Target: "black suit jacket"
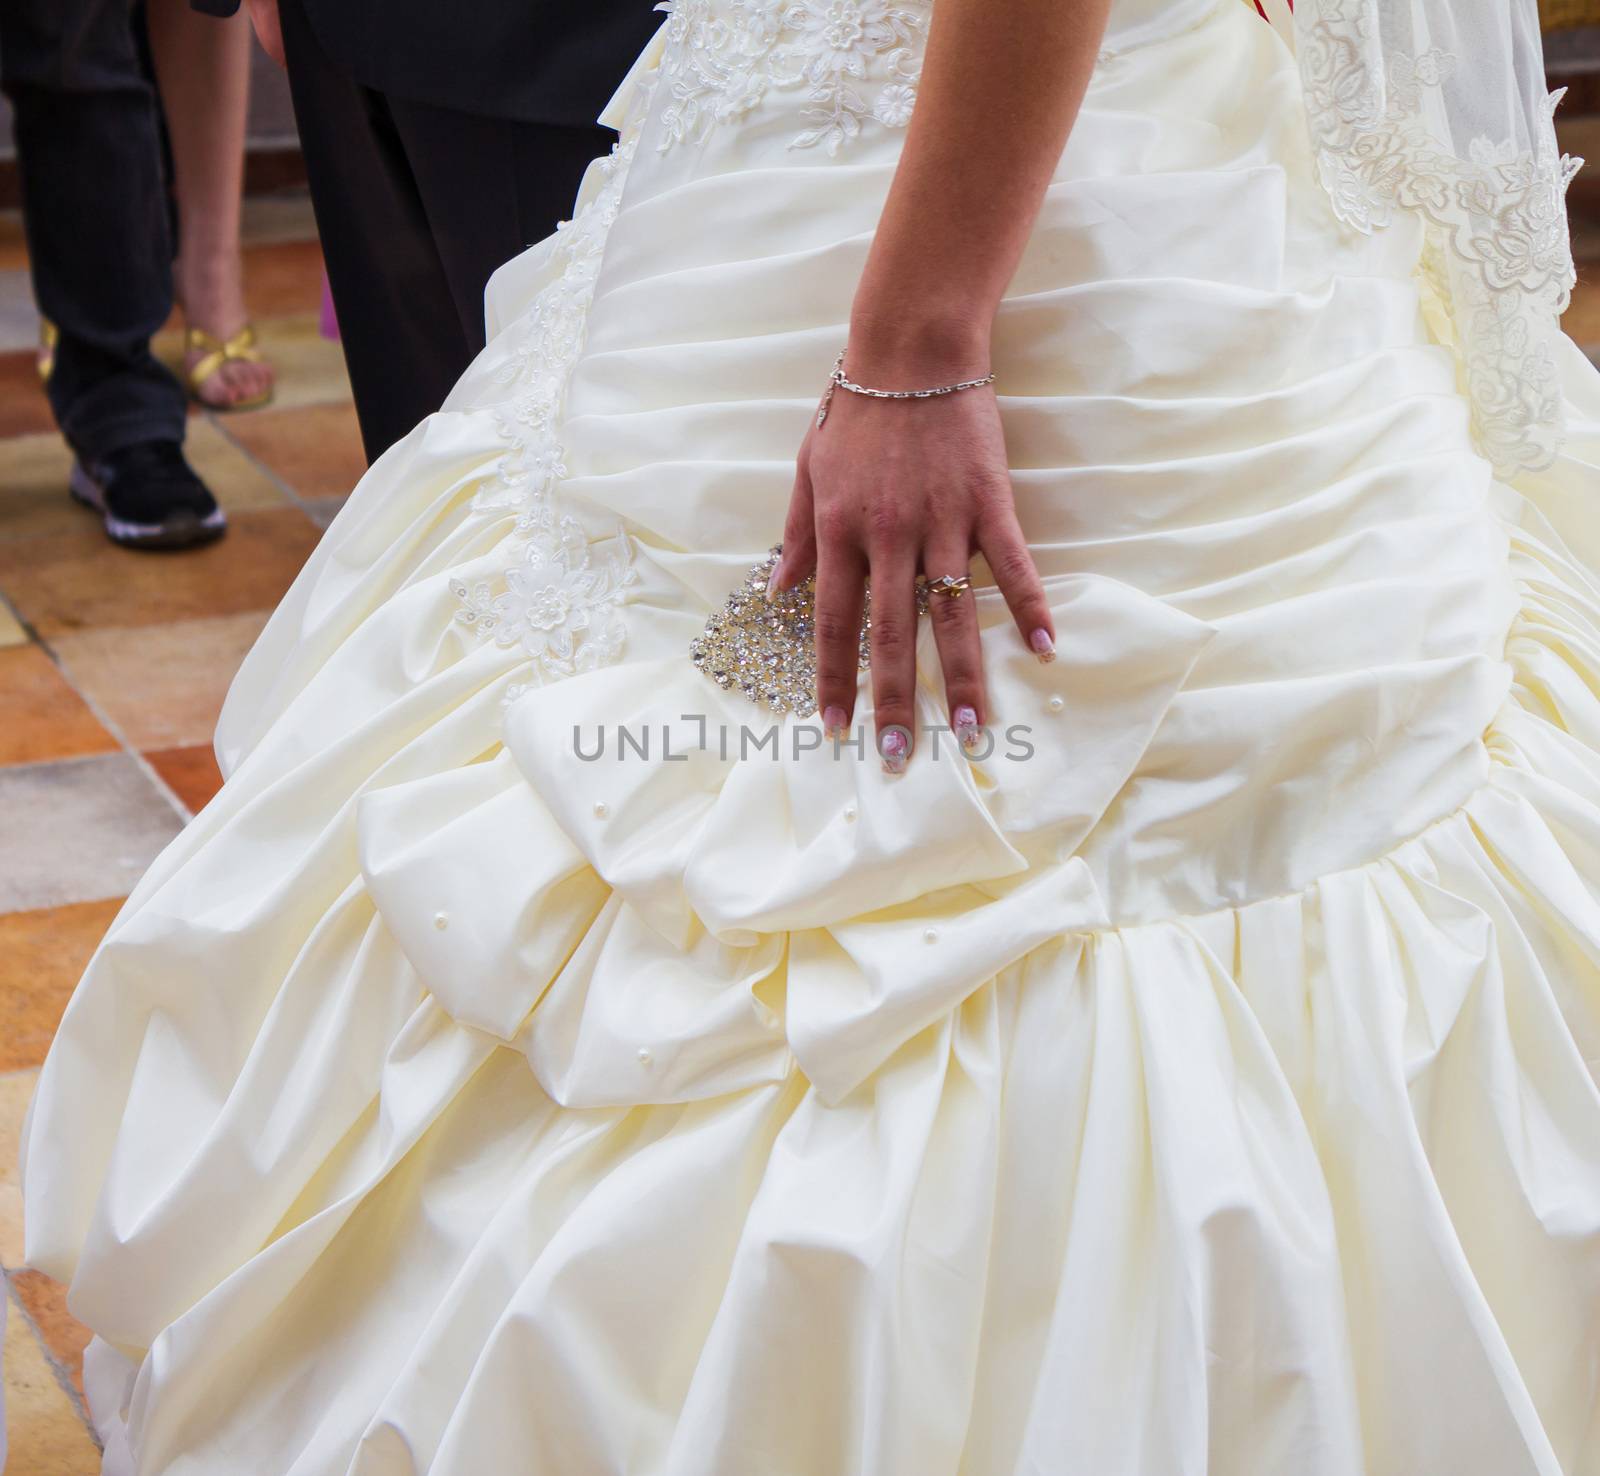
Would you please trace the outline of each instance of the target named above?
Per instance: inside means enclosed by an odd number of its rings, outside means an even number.
[[[648,0],[301,0],[312,26],[327,53],[365,85],[395,96],[482,115],[570,125],[592,123],[661,21]],[[222,17],[237,12],[241,0],[190,0],[196,9]]]

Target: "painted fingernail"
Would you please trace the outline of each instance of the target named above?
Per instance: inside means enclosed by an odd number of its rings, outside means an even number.
[[[830,739],[838,738],[844,735],[847,724],[847,718],[843,709],[835,705],[831,705],[824,709],[823,718],[823,724],[825,736]]]
[[[1042,664],[1047,664],[1055,660],[1056,655],[1054,642],[1049,632],[1042,627],[1033,631],[1029,638],[1029,645]]]
[[[773,600],[778,591],[778,584],[781,563],[774,566],[769,576],[766,592],[766,598],[769,602]]]
[[[955,708],[952,719],[954,732],[963,749],[970,752],[976,749],[981,741],[981,731],[975,709],[970,706],[963,705]]]
[[[903,727],[893,726],[884,730],[879,739],[879,748],[884,770],[891,774],[899,774],[904,772],[910,752],[910,741],[908,732]]]

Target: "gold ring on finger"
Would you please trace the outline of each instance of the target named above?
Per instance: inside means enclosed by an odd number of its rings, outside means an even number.
[[[947,575],[926,582],[929,593],[950,599],[959,600],[971,588],[971,576],[964,574],[959,576]]]

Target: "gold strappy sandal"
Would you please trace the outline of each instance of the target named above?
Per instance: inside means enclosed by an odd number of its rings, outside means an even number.
[[[56,353],[59,342],[59,331],[54,322],[40,315],[40,339],[36,359],[36,365],[41,381],[47,384],[55,368]]]
[[[256,346],[256,334],[253,325],[247,324],[225,342],[199,328],[189,327],[185,334],[185,353],[201,352],[202,356],[187,372],[189,394],[208,409],[225,412],[257,408],[271,401],[275,387],[271,386],[258,394],[227,403],[217,403],[206,399],[199,393],[203,384],[230,362],[245,362],[261,364],[265,361]]]

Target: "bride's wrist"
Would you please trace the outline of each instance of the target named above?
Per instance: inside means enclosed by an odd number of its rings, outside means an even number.
[[[990,321],[986,318],[953,317],[933,318],[880,314],[858,308],[850,319],[844,369],[851,379],[885,388],[915,388],[979,377],[990,372]]]

